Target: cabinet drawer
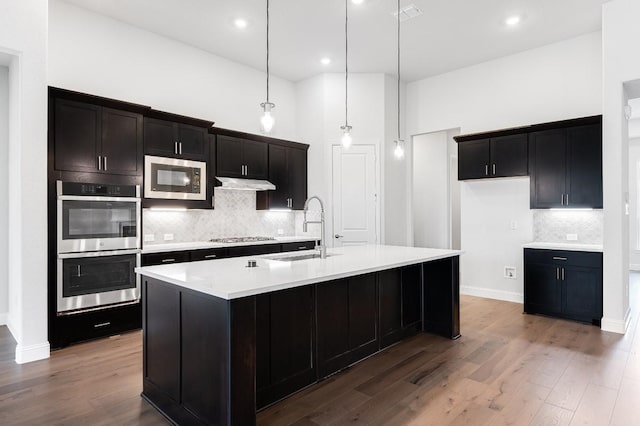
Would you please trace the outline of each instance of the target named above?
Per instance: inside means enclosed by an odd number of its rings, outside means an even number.
[[[588,252],[574,251],[558,250],[536,249],[525,249],[525,263],[539,263],[570,266],[597,267],[602,268],[602,253],[596,252]]]
[[[174,252],[169,252],[146,254],[142,254],[142,266],[147,266],[167,264],[176,263],[187,262],[190,260],[189,251],[176,251]]]
[[[228,248],[215,248],[213,249],[209,249],[195,250],[191,252],[190,260],[192,261],[211,260],[228,257]]]
[[[233,247],[229,247],[228,252],[229,257],[236,257],[256,255],[263,254],[276,253],[280,252],[280,244],[267,244],[263,245],[247,246]]]
[[[315,241],[306,241],[302,242],[298,242],[286,243],[281,244],[281,251],[286,252],[302,250],[310,250],[315,248]]]

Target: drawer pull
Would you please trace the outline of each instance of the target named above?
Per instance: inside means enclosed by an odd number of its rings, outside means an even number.
[[[162,259],[161,261],[162,263],[166,263],[175,262],[175,258],[169,258],[167,259]]]
[[[106,322],[102,323],[94,324],[94,328],[99,328],[108,326],[112,323],[108,322]]]
[[[558,281],[560,279],[559,274],[559,269],[557,266],[556,271],[556,280]]]
[[[218,256],[215,254],[212,254],[204,256],[205,260],[206,259],[216,258]]]
[[[304,250],[308,248],[307,246],[299,246],[298,249],[300,250]]]
[[[554,260],[566,261],[568,259],[565,257],[558,257],[554,256],[553,259]]]

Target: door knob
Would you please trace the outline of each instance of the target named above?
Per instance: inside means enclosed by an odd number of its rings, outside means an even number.
[[[334,236],[336,239],[343,238],[344,236],[339,234],[335,234]]]

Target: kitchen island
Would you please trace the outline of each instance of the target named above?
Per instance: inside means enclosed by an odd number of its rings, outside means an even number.
[[[459,337],[459,293],[458,270],[460,251],[375,245],[330,249],[325,260],[313,256],[314,252],[285,253],[254,257],[235,258],[138,268],[137,272],[142,275],[143,305],[143,396],[167,417],[178,424],[255,424],[256,411],[420,331],[436,333],[452,339]],[[247,267],[249,260],[256,260],[256,267]]]

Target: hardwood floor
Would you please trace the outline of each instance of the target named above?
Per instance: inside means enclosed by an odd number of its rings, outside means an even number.
[[[533,425],[606,424],[619,425],[636,424],[636,409],[640,404],[640,331],[638,327],[640,300],[640,274],[631,274],[632,321],[629,332],[624,336],[603,332],[593,326],[537,316],[523,315],[520,304],[463,296],[461,306],[461,339],[453,341],[430,335],[419,335],[258,413],[258,425],[340,425],[344,424],[433,425],[453,424],[488,425],[512,424]],[[0,425],[63,424],[68,425],[164,425],[168,422],[141,398],[141,333],[137,332],[73,346],[53,353],[50,359],[23,365],[14,364],[14,342],[6,327],[0,327]]]

